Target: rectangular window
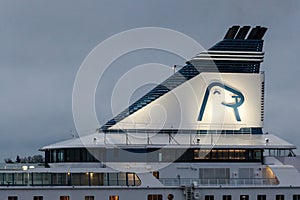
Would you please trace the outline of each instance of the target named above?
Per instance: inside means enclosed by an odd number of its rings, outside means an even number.
[[[60,200],[70,200],[70,197],[68,196],[60,196]]]
[[[284,200],[284,195],[276,195],[276,200]]]
[[[16,196],[8,196],[8,200],[18,200],[18,197]]]
[[[110,173],[108,174],[109,176],[109,184],[110,186],[114,186],[118,185],[118,173]]]
[[[201,158],[200,154],[200,150],[198,149],[194,149],[194,158],[195,160],[199,160]]]
[[[266,200],[266,195],[257,195],[257,200]]]
[[[205,200],[214,200],[214,195],[205,195]]]
[[[109,200],[119,200],[119,196],[117,195],[111,195],[110,197],[109,195]]]
[[[293,195],[293,200],[300,200],[300,194],[296,195]]]
[[[163,198],[164,197],[160,194],[149,194],[148,196],[148,200],[162,200]]]
[[[35,196],[34,195],[33,200],[43,200],[43,196]]]
[[[249,195],[240,195],[240,200],[249,200]]]
[[[85,200],[94,200],[94,196],[85,196]]]
[[[231,200],[231,195],[223,195],[223,200]]]

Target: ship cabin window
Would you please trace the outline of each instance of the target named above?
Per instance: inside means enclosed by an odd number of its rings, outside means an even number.
[[[158,179],[159,179],[159,171],[154,171],[153,174],[154,177]]]
[[[264,156],[279,157],[294,157],[295,155],[295,153],[290,149],[265,149],[264,152]]]
[[[249,200],[249,195],[240,195],[240,200]]]
[[[293,195],[293,200],[300,200],[300,194],[296,195]]]
[[[8,196],[8,200],[18,200],[18,197],[16,196]]]
[[[26,185],[27,177],[25,173],[17,172],[19,173],[0,173],[0,185],[8,185],[6,186],[13,185],[17,185],[22,186]]]
[[[284,195],[280,194],[282,195],[276,195],[276,200],[284,200]]]
[[[16,173],[0,173],[0,186],[24,186],[28,185],[33,186],[71,186],[69,185],[78,186],[137,186],[141,185],[141,181],[138,176],[134,173],[127,172],[127,173],[123,172],[117,173],[96,173],[92,172],[78,173],[73,173],[67,172],[69,173],[22,173],[18,172]]]
[[[223,200],[231,200],[232,198],[232,196],[230,195],[223,195]]]
[[[33,200],[43,200],[43,196],[35,196],[34,195]]]
[[[95,199],[94,196],[85,196],[85,200],[94,200]]]
[[[68,196],[60,196],[60,200],[70,200],[70,197]]]
[[[205,161],[209,160],[222,162],[223,161],[236,161],[241,162],[239,161],[244,161],[248,162],[248,161],[252,162],[252,161],[256,162],[260,162],[262,159],[262,150],[246,149],[248,150],[242,149],[214,149],[210,150],[204,149],[193,149],[193,158],[194,162]],[[183,158],[188,158],[189,156],[188,154],[189,150],[184,154]]]
[[[197,160],[201,159],[201,156],[200,151],[201,153],[200,149],[195,149],[194,152],[194,159]]]
[[[174,199],[174,195],[172,194],[168,194],[167,199],[169,200],[173,200]]]
[[[266,200],[266,195],[257,195],[257,200]]]
[[[164,197],[160,194],[150,194],[149,193],[148,198],[147,200],[162,200],[163,198]]]
[[[214,195],[205,195],[205,200],[214,200]]]
[[[119,196],[117,195],[111,195],[110,197],[109,195],[109,200],[119,200]]]
[[[94,152],[94,149],[90,149],[88,150],[84,148],[78,148],[76,149],[70,148],[68,149],[58,149],[46,150],[45,155],[45,159],[46,163],[68,162],[100,162],[93,156],[95,152],[96,154],[94,155],[98,156],[98,151]]]
[[[121,151],[117,149],[113,149],[93,148],[88,149],[82,148],[72,148],[68,149],[56,149],[46,150],[45,155],[46,164],[50,163],[71,162],[130,162],[177,162],[209,162],[207,161],[216,162],[226,162],[230,161],[237,162],[262,162],[262,149],[201,149],[197,148],[183,149],[179,148],[177,149],[173,148],[153,149],[126,149],[125,151]],[[138,152],[133,156],[127,152]]]

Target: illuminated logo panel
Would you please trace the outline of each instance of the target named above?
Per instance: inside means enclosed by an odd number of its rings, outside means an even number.
[[[234,99],[234,103],[230,103],[222,102],[221,104],[228,107],[232,108],[234,111],[235,117],[237,121],[241,121],[241,118],[238,109],[239,105],[240,107],[244,102],[244,95],[239,91],[227,85],[225,85],[219,82],[212,82],[207,88],[205,94],[200,110],[198,118],[198,121],[202,121],[202,120],[207,103],[212,88],[218,86],[216,87],[220,87],[232,93],[232,96],[230,96]],[[220,91],[216,90],[212,93],[215,95],[220,95]]]
[[[264,82],[264,74],[258,74],[219,73],[201,73],[200,75],[173,89],[158,99],[132,114],[128,117],[116,124],[113,128],[122,129],[151,129],[156,130],[164,128],[167,129],[182,129],[205,130],[239,130],[240,128],[255,127],[263,127],[263,121],[261,120],[263,95],[262,92],[262,82]]]

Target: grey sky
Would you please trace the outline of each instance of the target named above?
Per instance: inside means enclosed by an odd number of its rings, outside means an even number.
[[[299,122],[300,108],[299,102],[300,96],[297,91],[300,91],[299,69],[299,41],[300,29],[297,22],[300,18],[300,1],[295,1],[219,1],[150,1],[146,0],[132,1],[73,1],[44,1],[32,0],[22,1],[0,0],[0,101],[1,108],[0,121],[0,161],[7,156],[13,159],[18,155],[23,156],[37,153],[37,149],[45,145],[64,139],[71,138],[71,131],[75,131],[72,115],[72,89],[76,74],[82,61],[93,48],[102,41],[112,35],[132,28],[150,26],[170,28],[188,35],[196,40],[207,49],[223,37],[228,27],[234,24],[249,25],[263,25],[269,28],[265,37],[265,60],[261,67],[266,73],[266,89],[265,130],[281,136],[300,147],[300,138],[297,126]],[[124,64],[122,71],[133,65],[154,62],[162,63],[170,65],[184,63],[174,56],[152,52],[137,53],[131,54],[115,63],[108,75],[114,75],[120,64]],[[100,122],[104,123],[112,115],[107,107],[109,96],[101,96],[101,91],[110,90],[105,84],[100,86],[97,95],[97,110]],[[118,79],[117,75],[110,79]]]

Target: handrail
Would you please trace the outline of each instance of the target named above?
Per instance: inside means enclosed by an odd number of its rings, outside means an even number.
[[[243,128],[238,130],[208,130],[186,129],[111,129],[105,130],[99,129],[98,132],[102,138],[97,138],[94,142],[98,144],[103,142],[105,144],[109,144],[112,140],[114,145],[131,145],[140,144],[144,145],[156,144],[153,141],[159,137],[160,139],[156,145],[176,144],[178,145],[182,143],[177,141],[177,137],[180,137],[180,135],[186,135],[186,139],[182,145],[199,145],[199,138],[205,138],[210,137],[210,139],[203,143],[203,141],[200,143],[203,145],[214,145],[214,141],[221,135],[246,134],[250,136],[252,132],[252,128]],[[123,141],[113,137],[116,135],[123,137]],[[165,138],[164,143],[161,139]]]
[[[192,186],[190,185],[197,186],[218,186],[220,185],[227,186],[256,185],[278,185],[279,181],[275,178],[242,178],[222,179],[202,179],[176,178],[163,178],[158,180],[164,185],[167,186]]]

